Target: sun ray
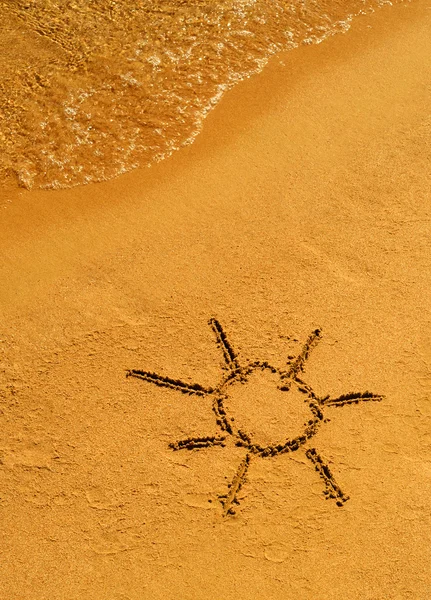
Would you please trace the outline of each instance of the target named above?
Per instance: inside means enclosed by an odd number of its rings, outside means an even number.
[[[301,352],[298,356],[295,361],[294,361],[288,365],[288,368],[283,374],[282,380],[296,379],[304,370],[305,363],[307,360],[313,348],[317,345],[321,338],[321,330],[316,328],[310,335],[305,343]]]
[[[161,387],[165,387],[179,391],[185,394],[203,396],[211,394],[214,390],[211,388],[206,388],[198,384],[188,384],[180,380],[174,379],[151,372],[136,370],[128,370],[126,374],[127,377],[135,377],[152,383]]]
[[[325,485],[325,491],[324,493],[326,497],[335,499],[338,506],[342,506],[349,498],[349,496],[345,495],[340,488],[328,466],[317,452],[315,448],[311,448],[305,452],[306,457],[312,462],[323,481]]]
[[[367,391],[362,393],[356,393],[354,392],[342,395],[336,398],[327,397],[320,400],[320,403],[326,406],[330,406],[339,407],[347,405],[356,404],[363,402],[379,402],[385,399],[383,395],[374,394]]]
[[[209,319],[209,324],[212,328],[215,334],[217,341],[219,345],[222,349],[225,361],[227,366],[230,370],[234,371],[240,368],[239,361],[238,363],[237,355],[233,349],[227,338],[226,334],[223,329],[219,321],[214,318]]]
[[[226,436],[206,436],[208,437],[194,438],[189,438],[168,444],[170,448],[176,451],[181,450],[189,450],[200,449],[215,446],[220,446],[224,447],[225,445]]]
[[[223,516],[226,516],[235,514],[234,504],[235,505],[239,504],[238,494],[244,483],[251,459],[251,455],[249,452],[240,464],[234,477],[229,487],[228,493],[224,496],[218,497],[221,501],[223,509]]]

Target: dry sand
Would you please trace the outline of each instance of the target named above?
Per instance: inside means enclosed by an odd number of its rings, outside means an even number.
[[[318,46],[300,48],[274,60],[263,73],[233,89],[210,116],[198,141],[163,163],[107,183],[54,192],[3,191],[0,211],[1,391],[0,478],[1,546],[0,596],[6,600],[278,599],[315,600],[427,600],[431,590],[430,207],[430,96],[431,6],[428,0],[419,0],[358,19],[348,35],[339,35]],[[280,372],[288,379],[304,379],[320,400],[319,430],[297,450],[263,458],[226,431],[222,407],[261,445],[302,436],[307,415],[295,383],[287,393],[275,387]],[[269,362],[276,372],[254,370],[247,381],[221,385],[223,376],[250,361]],[[385,396],[339,407],[321,399],[366,391]],[[170,443],[213,436],[227,440],[199,449],[171,449]],[[130,368],[181,380],[176,384],[125,377]],[[304,361],[294,362],[313,330],[322,334]],[[210,387],[229,396],[215,411]],[[216,318],[229,339],[216,346],[218,324],[208,319]],[[303,397],[314,399],[308,387]],[[325,489],[336,497],[325,499]]]

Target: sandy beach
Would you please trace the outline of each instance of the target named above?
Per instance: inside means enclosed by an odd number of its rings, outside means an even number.
[[[231,600],[429,600],[431,585],[431,376],[430,324],[431,120],[431,0],[413,0],[356,18],[348,32],[274,56],[263,70],[230,90],[207,118],[195,142],[165,160],[105,182],[57,190],[25,190],[8,183],[0,192],[0,597],[9,600]]]

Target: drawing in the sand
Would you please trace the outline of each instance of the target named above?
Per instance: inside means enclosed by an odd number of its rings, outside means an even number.
[[[214,388],[189,383],[141,370],[128,370],[127,376],[139,378],[159,386],[170,388],[185,394],[201,396],[210,396],[213,400],[212,408],[221,435],[182,439],[169,445],[174,451],[187,450],[198,450],[214,446],[226,446],[230,439],[237,446],[245,448],[245,455],[230,485],[226,494],[220,497],[224,516],[235,514],[235,506],[239,504],[238,494],[245,481],[251,461],[258,457],[262,458],[275,457],[280,454],[294,452],[303,449],[305,457],[309,460],[325,484],[325,497],[334,499],[339,507],[348,500],[348,496],[341,490],[328,466],[314,447],[304,448],[317,432],[324,420],[324,412],[326,408],[338,407],[372,401],[381,401],[384,397],[367,391],[362,393],[352,392],[333,398],[329,396],[319,397],[301,377],[306,363],[312,350],[321,338],[321,329],[316,329],[310,334],[298,356],[289,360],[286,369],[278,369],[266,362],[256,361],[241,364],[218,319],[212,318],[209,323],[215,334],[218,344],[223,351],[226,373],[219,384]],[[294,389],[302,393],[310,415],[298,435],[277,444],[266,445],[261,443],[249,432],[238,427],[236,418],[229,409],[229,398],[234,384],[244,384],[250,379],[251,373],[266,371],[279,377],[278,389],[283,392],[288,392]]]

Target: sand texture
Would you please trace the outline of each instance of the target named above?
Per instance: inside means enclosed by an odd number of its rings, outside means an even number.
[[[52,191],[3,188],[0,203],[0,598],[7,600],[340,600],[429,600],[431,587],[431,523],[430,176],[431,6],[428,0],[386,7],[356,20],[348,33],[278,55],[263,71],[229,91],[207,120],[195,143],[149,169],[139,169],[108,182]]]

